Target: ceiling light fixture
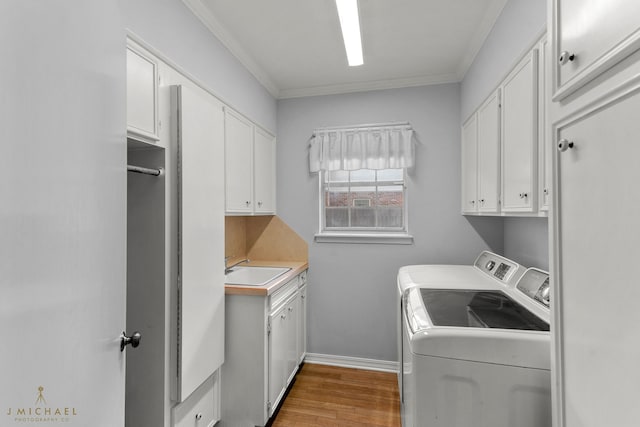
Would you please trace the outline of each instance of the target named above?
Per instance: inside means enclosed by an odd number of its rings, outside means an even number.
[[[357,0],[336,0],[336,4],[342,31],[349,66],[358,66],[363,64],[363,58]]]

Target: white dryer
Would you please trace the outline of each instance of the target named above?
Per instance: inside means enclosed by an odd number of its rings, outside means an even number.
[[[551,425],[549,311],[549,282],[547,273],[536,269],[526,269],[514,262],[489,252],[482,252],[472,266],[418,265],[402,267],[398,273],[399,317],[399,356],[400,364],[399,383],[404,427],[547,427]]]

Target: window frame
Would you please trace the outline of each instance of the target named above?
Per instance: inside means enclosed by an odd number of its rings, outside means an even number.
[[[413,244],[413,236],[409,235],[408,210],[409,203],[408,198],[407,173],[406,169],[402,168],[402,190],[403,194],[402,215],[403,227],[335,227],[327,228],[326,223],[326,205],[325,178],[328,171],[322,171],[318,172],[318,186],[319,192],[318,196],[319,218],[318,232],[315,236],[315,241],[321,243],[372,243],[395,244]],[[378,186],[379,182],[376,177],[375,181],[371,182],[372,186]],[[400,185],[400,182],[395,181],[395,185]],[[359,183],[364,184],[368,183],[364,181]],[[351,173],[352,171],[344,171]]]

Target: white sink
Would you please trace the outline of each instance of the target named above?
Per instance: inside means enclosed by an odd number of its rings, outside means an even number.
[[[225,283],[228,284],[255,286],[262,286],[291,270],[291,268],[281,267],[267,267],[245,266],[235,266],[226,276]]]

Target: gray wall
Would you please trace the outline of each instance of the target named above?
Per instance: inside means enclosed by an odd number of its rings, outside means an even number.
[[[549,267],[548,232],[548,218],[505,218],[504,223],[504,253],[506,257],[510,258],[527,267],[536,267],[548,271]]]
[[[278,214],[309,243],[310,270],[308,351],[312,353],[347,356],[384,360],[396,360],[396,276],[398,268],[403,265],[421,263],[470,264],[481,250],[486,249],[503,252],[502,218],[466,218],[460,215],[460,88],[458,84],[434,86],[283,100],[278,101],[278,177]],[[411,245],[348,244],[314,243],[313,236],[318,230],[318,177],[308,171],[308,140],[315,127],[410,120],[417,134],[417,165],[408,178],[409,228],[416,241]]]
[[[542,34],[546,26],[546,0],[509,0],[467,73],[461,85],[461,120],[465,120],[497,86],[515,64]],[[548,231],[546,218],[509,218],[504,220],[504,255],[526,266],[533,266],[548,270]]]
[[[276,127],[276,101],[268,92],[196,17],[191,12],[181,0],[138,0],[132,1],[120,0],[127,28],[146,43],[177,64],[202,83],[223,101],[266,129],[275,133]]]

